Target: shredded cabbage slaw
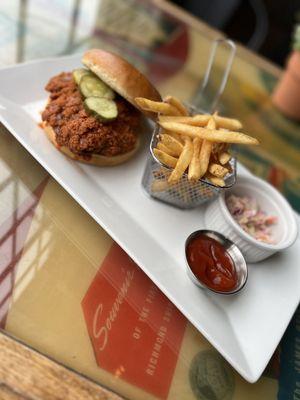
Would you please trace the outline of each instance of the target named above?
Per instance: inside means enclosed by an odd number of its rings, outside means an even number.
[[[244,196],[242,197],[232,194],[226,198],[226,203],[229,211],[233,217],[236,222],[240,225],[242,229],[254,238],[259,241],[264,242],[270,244],[275,244],[275,242],[272,233],[272,226],[277,223],[277,217],[273,215],[268,215],[265,211],[261,210],[255,198]]]

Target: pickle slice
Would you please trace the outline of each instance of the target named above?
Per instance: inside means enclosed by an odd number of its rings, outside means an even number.
[[[85,99],[84,104],[85,108],[88,112],[96,117],[103,122],[108,122],[114,120],[118,115],[118,111],[116,103],[113,100],[104,98],[105,97],[98,97],[92,96],[94,97],[89,97]]]
[[[78,84],[79,86],[79,83],[82,77],[86,75],[91,75],[92,77],[92,73],[88,70],[84,68],[80,68],[73,70],[73,77],[77,85]]]
[[[89,75],[85,75],[81,78],[79,86],[80,90],[84,97],[88,98],[89,97],[101,97],[112,100],[114,97],[114,93],[111,88],[110,89],[107,85],[94,75],[95,76],[91,76],[89,73]]]

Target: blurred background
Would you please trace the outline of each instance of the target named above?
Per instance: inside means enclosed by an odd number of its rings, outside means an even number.
[[[286,58],[291,48],[291,37],[295,24],[300,22],[300,0],[173,0],[173,2],[198,17],[212,26],[226,33],[227,35],[254,50],[278,64],[283,65]]]
[[[50,0],[0,0],[0,64],[18,62],[51,54],[51,46],[53,55],[64,54],[82,50],[87,47],[88,37],[98,37],[104,33],[124,39],[124,45],[128,44],[128,36],[135,36],[135,41],[147,47],[162,40],[164,34],[170,35],[172,22],[158,11],[155,4],[167,3],[167,0]],[[194,15],[213,27],[224,32],[230,37],[271,60],[279,65],[283,65],[287,56],[291,49],[291,37],[296,24],[300,22],[300,0],[168,0],[174,4]],[[45,39],[47,43],[45,52]],[[136,35],[137,31],[141,33]]]

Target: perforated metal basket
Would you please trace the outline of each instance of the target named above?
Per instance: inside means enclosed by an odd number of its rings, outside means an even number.
[[[213,184],[209,181],[205,179],[201,179],[196,182],[189,181],[186,172],[177,184],[169,184],[168,179],[172,171],[170,168],[160,162],[155,156],[152,150],[156,147],[159,137],[161,127],[156,124],[150,145],[150,153],[147,162],[142,181],[142,186],[149,195],[154,198],[177,207],[187,209],[196,207],[216,197],[221,191],[234,185],[236,178],[236,159],[233,157],[230,162],[231,170],[224,179],[225,183],[225,187],[220,187]],[[231,49],[226,67],[225,68],[222,81],[218,90],[211,104],[209,113],[213,112],[217,106],[220,97],[226,85],[233,60],[235,52],[235,44],[229,40],[219,39],[213,42],[207,68],[202,85],[201,92],[204,92],[208,83],[216,51],[219,44],[224,42]],[[192,107],[188,107],[191,114],[207,112],[207,110],[197,110]]]
[[[142,185],[146,191],[151,197],[180,208],[193,208],[199,206],[207,201],[211,200],[223,190],[232,186],[236,180],[236,159],[233,157],[230,162],[232,172],[225,177],[225,186],[223,187],[216,186],[206,179],[201,179],[196,182],[189,181],[186,172],[177,184],[168,184],[168,178],[172,171],[170,168],[162,164],[154,155],[153,150],[156,146],[160,129],[159,125],[156,125],[152,138],[150,146],[150,154],[148,158],[142,181]]]

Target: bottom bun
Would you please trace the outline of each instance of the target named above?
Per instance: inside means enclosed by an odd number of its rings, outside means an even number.
[[[57,149],[69,157],[77,161],[78,161],[99,166],[112,166],[120,164],[125,162],[131,158],[136,152],[139,147],[140,141],[138,136],[134,149],[129,152],[115,156],[105,156],[97,154],[91,154],[91,158],[86,158],[77,154],[73,153],[68,147],[58,145],[56,139],[56,135],[52,127],[48,123],[43,123],[42,126],[48,137],[50,141],[54,144]]]

